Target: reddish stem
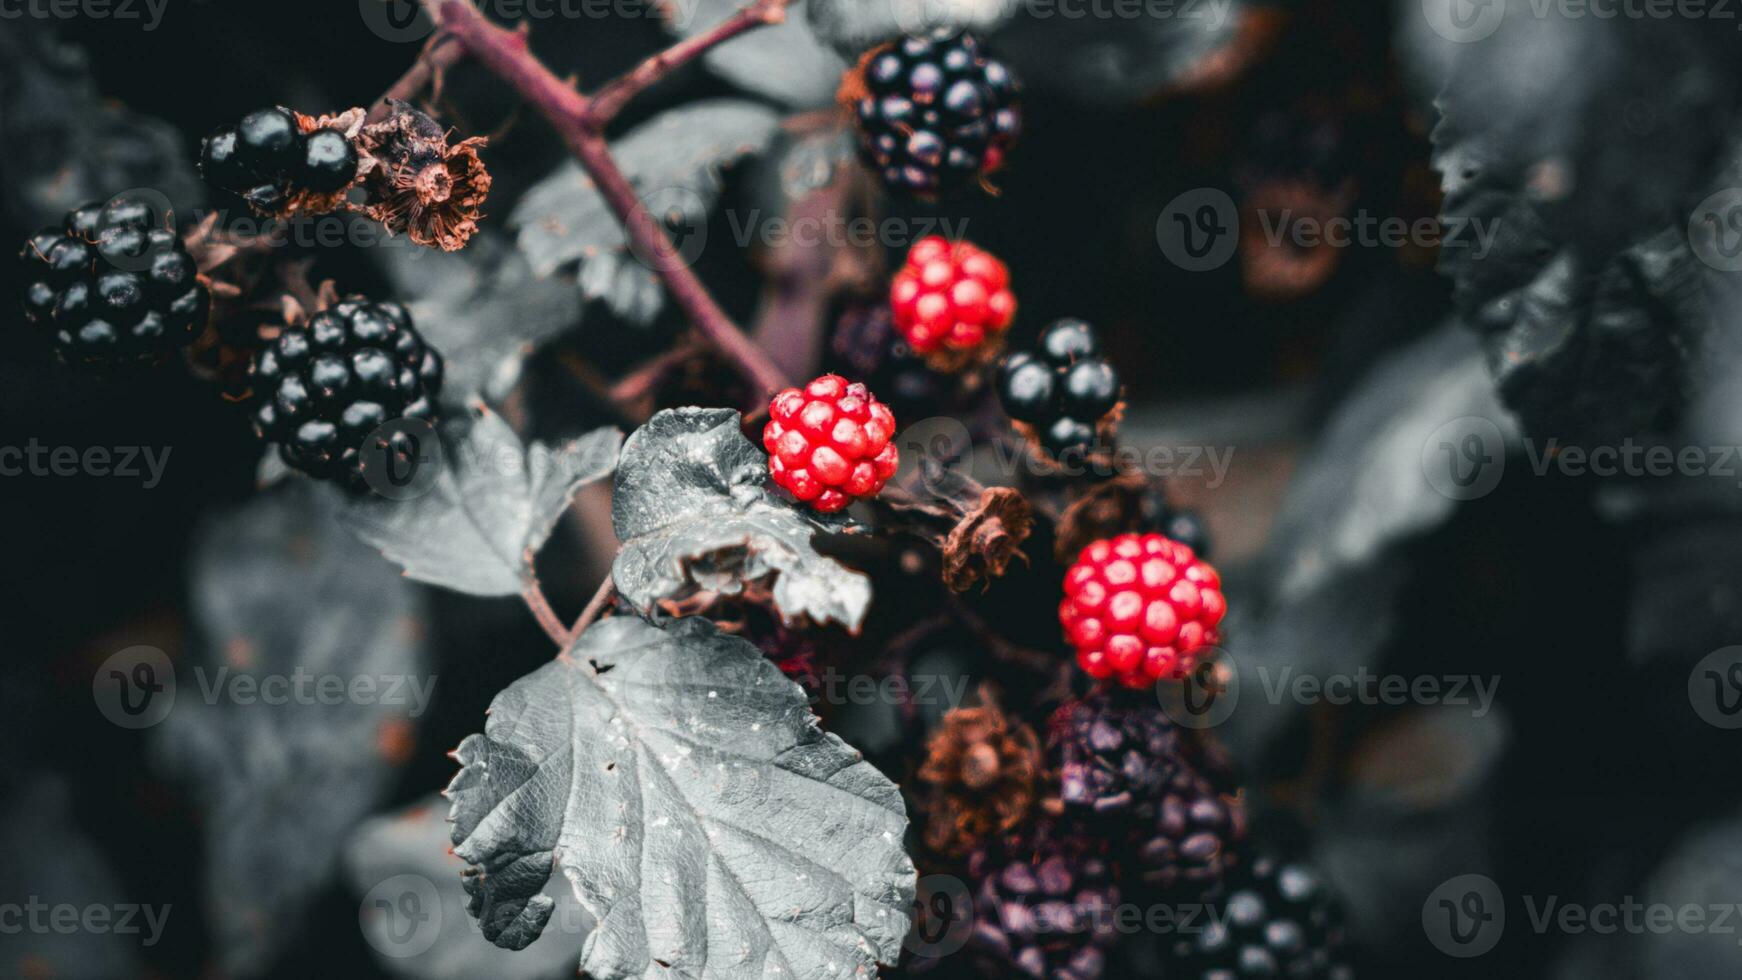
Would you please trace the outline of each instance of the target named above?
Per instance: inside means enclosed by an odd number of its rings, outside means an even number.
[[[529,581],[522,591],[522,597],[541,627],[558,647],[566,650],[572,641],[573,635],[564,626],[550,605],[536,581]]]
[[[443,72],[461,59],[467,50],[448,34],[437,33],[425,46],[411,68],[371,106],[365,121],[371,123],[380,121],[389,115],[389,101],[408,102],[427,86],[439,78]]]
[[[686,39],[651,57],[632,70],[603,87],[591,98],[590,121],[600,129],[618,114],[629,101],[658,81],[722,43],[757,27],[782,23],[785,19],[788,0],[757,0],[707,31]]]
[[[568,631],[570,638],[578,638],[603,612],[615,593],[614,579],[608,574],[603,580],[596,593],[575,623]]]
[[[650,265],[699,333],[766,394],[788,386],[787,379],[762,350],[749,340],[719,305],[681,257],[661,223],[648,212],[610,152],[591,101],[544,66],[528,49],[524,34],[504,30],[488,21],[468,0],[422,0],[443,31],[457,39],[482,65],[509,83],[552,124],[622,224],[633,251]],[[672,50],[683,50],[682,57],[669,67],[660,67],[658,57],[630,74],[647,73],[641,82],[624,86],[620,102],[706,49],[686,40]],[[712,39],[715,44],[768,20],[765,11],[739,26],[739,16],[726,21],[736,27],[729,32],[711,31],[692,40]],[[784,0],[757,0],[751,11],[765,6],[784,8]]]

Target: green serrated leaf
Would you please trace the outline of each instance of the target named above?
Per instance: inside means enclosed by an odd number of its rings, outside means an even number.
[[[488,596],[519,594],[533,580],[532,559],[580,487],[607,476],[613,468],[621,432],[603,428],[559,447],[525,446],[502,418],[479,403],[472,417],[453,421],[442,427],[440,470],[426,492],[405,501],[371,497],[349,500],[340,520],[412,578],[470,594]]]
[[[553,870],[561,870],[599,924],[585,945],[579,970],[598,980],[649,977],[785,977],[809,980],[861,980],[898,957],[915,888],[915,868],[901,847],[908,820],[899,789],[838,737],[821,731],[802,690],[750,644],[699,619],[680,619],[664,630],[632,616],[594,623],[561,658],[510,686],[493,701],[484,733],[466,738],[454,754],[463,767],[449,786],[454,852],[470,865],[465,882],[482,930],[497,945],[521,949],[543,932],[555,902],[541,893]]]
[[[689,408],[663,411],[625,441],[613,498],[613,523],[622,546],[612,568],[617,591],[646,615],[657,616],[660,601],[679,599],[698,590],[737,593],[750,581],[771,585],[774,602],[785,618],[806,616],[818,623],[837,621],[856,632],[872,599],[869,579],[816,552],[810,541],[816,533],[845,530],[846,522],[804,510],[766,489],[767,457],[741,434],[738,411]]]

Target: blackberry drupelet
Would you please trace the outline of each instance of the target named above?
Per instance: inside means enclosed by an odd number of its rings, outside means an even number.
[[[48,228],[30,237],[20,255],[25,268],[24,310],[27,321],[50,328],[54,347],[65,361],[90,366],[110,366],[155,360],[190,343],[205,329],[211,296],[177,233],[145,203],[123,197],[104,204],[87,204],[68,212],[60,229]]]
[[[1117,373],[1100,354],[1098,339],[1089,324],[1073,318],[1056,321],[1041,335],[1037,351],[1013,353],[1005,358],[998,373],[998,393],[1008,416],[1033,428],[1042,448],[1055,458],[1094,451],[1097,439],[1096,427],[1119,403],[1120,383]]]
[[[1045,980],[1097,980],[1104,975],[1107,949],[1117,940],[1116,917],[1121,898],[1112,867],[1098,841],[1062,836],[1058,827],[1044,823],[1026,833],[978,851],[969,860],[968,885],[974,897],[974,921],[967,948],[981,976],[1003,978],[1014,976]]]
[[[905,38],[869,52],[862,64],[864,90],[856,105],[862,155],[890,189],[928,198],[963,187],[999,169],[1020,128],[1016,81],[1005,65],[987,55],[973,34],[938,32],[927,36]]]
[[[1179,967],[1168,974],[1181,980],[1244,980],[1248,978],[1286,977],[1301,980],[1353,980],[1354,972],[1348,961],[1340,910],[1329,887],[1315,871],[1302,864],[1284,864],[1262,856],[1240,873],[1227,894],[1208,917],[1210,923],[1197,935],[1183,937],[1173,945],[1173,960]]]
[[[281,106],[252,111],[235,125],[220,128],[202,140],[199,165],[203,177],[214,186],[239,194],[260,212],[275,213],[285,210],[293,196],[304,191],[327,195],[342,190],[356,178],[359,162],[357,150],[340,130],[326,127],[303,133],[297,114]]]
[[[354,295],[313,316],[305,327],[288,328],[256,358],[253,372],[256,383],[255,425],[260,438],[278,443],[280,455],[287,464],[312,476],[362,490],[362,452],[366,439],[384,423],[403,418],[437,422],[437,399],[443,378],[443,361],[419,336],[406,310],[396,302],[372,302]]]

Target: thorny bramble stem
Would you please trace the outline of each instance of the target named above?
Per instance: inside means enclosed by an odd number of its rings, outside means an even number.
[[[573,634],[564,627],[547,600],[537,582],[533,581],[526,584],[521,593],[524,600],[541,627],[558,647],[566,650],[572,641]]]
[[[603,109],[546,68],[528,49],[524,34],[505,30],[489,22],[469,0],[422,0],[443,33],[454,38],[482,65],[506,81],[545,116],[592,179],[606,203],[621,222],[633,251],[650,265],[697,330],[766,395],[789,385],[784,373],[733,322],[679,254],[661,223],[643,207],[634,187],[615,162],[603,135],[602,124],[629,98],[705,50],[761,24],[774,23],[784,16],[785,0],[761,0],[718,27],[680,44],[643,64],[602,93]]]

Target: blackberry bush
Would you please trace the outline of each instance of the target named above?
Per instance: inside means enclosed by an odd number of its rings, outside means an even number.
[[[337,482],[357,490],[363,489],[364,442],[383,425],[402,418],[434,423],[438,420],[437,398],[442,386],[444,366],[440,355],[423,341],[404,306],[392,301],[373,302],[354,295],[311,317],[306,325],[286,328],[272,345],[259,354],[252,372],[256,383],[254,419],[257,435],[276,444],[284,463],[315,478]]]
[[[144,201],[121,198],[104,204],[90,203],[68,212],[61,227],[44,229],[30,238],[20,254],[26,279],[23,299],[25,320],[47,330],[59,355],[68,362],[90,366],[109,366],[154,360],[187,345],[205,329],[210,296],[194,262],[173,228]]]
[[[854,102],[862,156],[889,189],[924,197],[935,197],[984,179],[1001,167],[1020,130],[1016,80],[1004,64],[988,56],[979,40],[970,33],[939,32],[927,36],[904,38],[866,53],[858,68],[864,91]]]

